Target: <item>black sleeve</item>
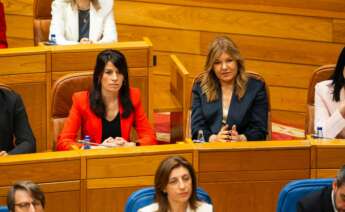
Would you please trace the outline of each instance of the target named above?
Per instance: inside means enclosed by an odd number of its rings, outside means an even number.
[[[36,152],[36,144],[34,136],[28,120],[28,118],[25,110],[24,105],[20,96],[16,94],[15,107],[13,112],[14,118],[13,122],[14,124],[14,131],[15,141],[16,147],[9,152],[7,153],[11,154],[30,153]]]
[[[255,97],[255,99],[252,106],[250,111],[249,112],[249,122],[248,126],[244,131],[245,136],[246,136],[248,141],[253,141],[266,140],[267,131],[268,109],[268,100],[266,91],[264,83],[260,83],[260,87]]]
[[[197,139],[197,135],[199,130],[203,130],[203,134],[206,142],[207,141],[211,135],[211,132],[208,127],[207,127],[205,118],[202,111],[202,95],[200,86],[196,82],[192,89],[192,108],[191,123],[192,139]]]

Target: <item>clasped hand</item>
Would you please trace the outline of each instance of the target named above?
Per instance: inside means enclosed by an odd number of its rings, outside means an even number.
[[[106,139],[102,142],[103,147],[104,146],[111,147],[118,147],[131,146],[135,146],[135,143],[126,141],[126,140],[121,137],[116,137],[114,138],[110,137]]]
[[[239,135],[239,134],[236,128],[236,125],[233,125],[230,131],[228,125],[224,125],[218,133],[218,134],[214,135],[216,134],[211,135],[209,139],[209,142],[219,141],[221,142],[238,141],[244,141],[247,139],[243,139],[246,137]]]

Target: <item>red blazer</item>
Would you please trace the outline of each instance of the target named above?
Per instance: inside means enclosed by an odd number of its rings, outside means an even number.
[[[70,150],[72,145],[81,146],[76,141],[79,130],[81,126],[81,136],[87,135],[91,136],[91,142],[102,143],[102,120],[91,111],[89,100],[89,91],[82,91],[74,94],[72,98],[73,102],[68,118],[66,120],[62,131],[58,138],[57,145],[57,150]],[[130,97],[135,110],[126,118],[122,118],[123,108],[120,102],[119,106],[121,129],[121,135],[125,140],[129,141],[132,126],[135,126],[137,134],[139,138],[138,141],[140,145],[147,145],[156,144],[155,134],[147,119],[144,112],[140,98],[140,91],[136,88],[130,88]]]
[[[0,2],[0,48],[6,48],[8,47],[6,35],[6,24],[4,10],[3,3]]]

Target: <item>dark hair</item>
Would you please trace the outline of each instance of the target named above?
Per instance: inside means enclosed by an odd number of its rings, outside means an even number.
[[[165,159],[161,162],[155,174],[155,190],[156,194],[155,199],[159,206],[158,211],[159,212],[167,212],[169,208],[169,204],[166,191],[165,193],[164,191],[169,181],[170,173],[171,175],[172,170],[179,167],[183,167],[187,169],[191,177],[192,183],[192,191],[191,196],[189,200],[189,204],[192,209],[196,209],[197,205],[197,200],[196,191],[197,185],[195,172],[192,165],[184,158],[180,156],[173,156]]]
[[[97,57],[93,77],[93,85],[91,89],[90,96],[90,100],[91,110],[99,117],[105,117],[106,111],[102,96],[101,89],[102,87],[101,82],[106,64],[110,62],[116,67],[123,76],[124,80],[119,92],[120,103],[122,104],[123,108],[123,112],[122,117],[127,118],[134,109],[133,105],[130,98],[129,80],[128,73],[128,69],[126,59],[124,55],[120,52],[116,50],[108,49],[99,53]]]
[[[337,175],[335,180],[336,182],[336,184],[338,188],[345,184],[345,165],[344,165],[338,170]]]
[[[338,59],[335,70],[330,79],[332,80],[332,84],[334,87],[333,96],[333,100],[337,102],[341,101],[340,100],[340,93],[341,89],[345,86],[345,79],[343,73],[344,68],[345,64],[345,47],[344,47],[341,52]]]
[[[31,181],[19,181],[15,183],[10,189],[7,196],[7,206],[10,211],[14,212],[15,200],[15,192],[18,190],[22,190],[28,192],[31,196],[34,199],[40,202],[43,208],[45,207],[45,198],[44,194],[41,190],[39,186]]]

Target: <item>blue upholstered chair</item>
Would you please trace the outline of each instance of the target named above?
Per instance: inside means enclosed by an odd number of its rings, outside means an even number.
[[[9,212],[8,208],[6,207],[8,206],[1,206],[0,204],[0,212]]]
[[[155,195],[155,189],[152,187],[146,187],[148,188],[143,188],[136,191],[131,194],[128,199],[125,208],[125,212],[136,212],[141,208],[151,204],[154,203]],[[197,197],[202,201],[211,204],[211,200],[209,196],[203,189],[199,188],[197,188]]]
[[[334,179],[332,178],[326,178],[322,179],[305,179],[293,181],[287,184],[282,190],[279,195],[278,203],[277,208],[277,212],[296,212],[297,202],[302,198],[308,194],[314,191],[317,191],[323,189],[323,188],[331,185]]]

